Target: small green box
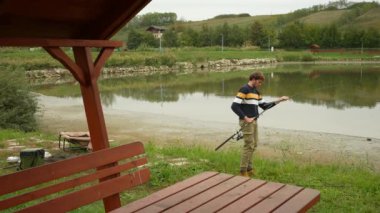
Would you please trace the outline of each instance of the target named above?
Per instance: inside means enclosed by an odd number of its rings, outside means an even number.
[[[20,152],[20,164],[19,168],[20,170],[41,165],[44,163],[44,155],[45,153],[44,149],[40,148],[32,148],[28,149],[25,149]]]

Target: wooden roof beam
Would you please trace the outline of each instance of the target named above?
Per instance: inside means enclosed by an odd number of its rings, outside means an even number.
[[[68,39],[43,39],[21,38],[0,38],[0,46],[10,46],[12,47],[16,46],[21,47],[95,47],[99,48],[108,47],[114,47],[112,48],[121,47],[124,43],[120,41],[104,40],[90,40]]]

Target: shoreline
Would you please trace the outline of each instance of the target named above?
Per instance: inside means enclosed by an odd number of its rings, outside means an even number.
[[[291,156],[298,159],[322,163],[338,162],[364,165],[375,171],[380,172],[380,139],[373,138],[368,142],[366,137],[344,135],[331,133],[327,133],[298,130],[279,129],[259,126],[259,142],[257,154],[261,156],[280,159],[285,156]],[[168,116],[152,113],[144,113],[127,111],[127,113],[110,112],[105,109],[104,114],[110,142],[118,144],[129,143],[134,141],[153,142],[161,146],[174,145],[201,145],[213,149],[234,133],[237,129],[237,124],[233,123],[215,122],[210,122],[206,123],[201,121],[172,116]],[[39,117],[40,129],[56,135],[61,131],[87,131],[87,125],[84,110],[82,104],[68,105],[61,105],[58,103],[40,103],[43,112]],[[233,147],[241,147],[242,140],[237,142],[232,141],[223,146],[220,151],[227,150]]]

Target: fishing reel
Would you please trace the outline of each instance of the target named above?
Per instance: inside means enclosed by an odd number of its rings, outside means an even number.
[[[236,134],[235,140],[237,141],[243,138],[243,132],[242,131],[238,131]]]

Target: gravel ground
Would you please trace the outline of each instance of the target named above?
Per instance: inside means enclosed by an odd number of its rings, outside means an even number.
[[[281,129],[277,129],[259,126],[259,143],[258,154],[263,156],[276,158],[291,157],[309,161],[322,163],[337,162],[351,164],[353,163],[366,166],[380,172],[380,139],[359,137],[345,135],[315,132]],[[136,141],[148,142],[150,141],[161,145],[185,143],[186,144],[201,144],[208,147],[213,148],[221,143],[238,129],[237,122],[225,123],[212,122],[206,123],[202,121],[192,120],[184,120],[180,117],[168,116],[152,113],[145,113],[127,112],[119,113],[116,111],[104,111],[105,118],[109,136],[110,142],[125,143]],[[57,133],[61,131],[87,131],[87,126],[83,106],[76,104],[56,103],[49,101],[41,96],[39,101],[41,105],[41,113],[39,120],[42,130],[52,133]],[[241,146],[242,140],[238,142],[228,143],[219,150],[225,150],[231,147]]]

